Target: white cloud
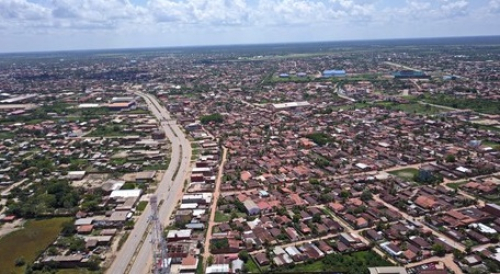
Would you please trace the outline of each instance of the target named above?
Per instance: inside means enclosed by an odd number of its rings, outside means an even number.
[[[500,12],[500,0],[490,0],[488,6],[490,10],[490,11],[495,13]]]
[[[167,22],[190,24],[226,25],[239,25],[248,22],[249,14],[250,10],[247,4],[244,0],[185,0],[181,1],[167,0],[150,0],[147,4],[147,8],[158,22]]]
[[[468,5],[469,5],[468,1],[462,0],[458,0],[460,1],[444,1],[440,8],[441,12],[443,12],[446,16],[451,17],[466,15],[468,12]]]
[[[421,23],[426,24],[431,22],[436,23],[440,21],[453,20],[457,17],[463,17],[469,15],[469,2],[465,0],[460,0],[456,1],[450,0],[406,0],[405,5],[397,8],[387,8],[381,13],[385,14],[385,20],[387,21],[411,23]]]
[[[36,34],[65,37],[70,40],[77,35],[101,38],[112,33],[117,37],[157,36],[178,37],[179,41],[198,41],[203,42],[201,37],[221,37],[225,35],[226,39],[250,42],[247,37],[276,41],[281,37],[285,39],[315,39],[315,40],[375,37],[386,37],[391,34],[398,36],[433,36],[440,30],[446,29],[455,31],[446,35],[460,35],[467,30],[467,34],[473,33],[472,28],[478,29],[485,24],[477,14],[489,16],[488,32],[498,32],[500,23],[494,22],[500,10],[500,0],[351,0],[145,0],[141,0],[139,5],[133,0],[0,0],[0,36],[13,35],[10,41],[15,41],[15,35]],[[216,43],[220,40],[212,38],[209,43]]]
[[[468,2],[464,0],[453,1],[449,0],[426,1],[420,0],[406,0],[404,7],[394,8],[387,6],[376,8],[380,1],[374,0],[196,0],[150,0],[143,6],[133,4],[128,0],[50,0],[37,4],[24,0],[0,0],[0,17],[25,25],[27,20],[39,20],[38,25],[56,28],[75,29],[89,28],[118,29],[131,26],[153,28],[155,23],[161,23],[162,27],[169,24],[180,25],[195,25],[208,27],[221,26],[276,26],[305,25],[312,26],[316,24],[335,23],[349,23],[391,21],[418,20],[450,18],[467,14]],[[499,0],[492,0],[490,6],[496,7]]]
[[[52,0],[52,12],[53,20],[66,20],[77,27],[80,25],[101,23],[105,25],[114,25],[120,22],[131,21],[138,21],[146,15],[147,11],[145,8],[133,5],[127,0]]]
[[[323,2],[318,1],[296,0],[260,0],[255,10],[252,15],[252,20],[254,24],[262,26],[269,25],[284,25],[284,26],[300,24],[313,24],[330,20],[337,18],[340,14],[333,12],[327,8]]]
[[[0,19],[5,20],[16,20],[19,22],[25,21],[42,20],[49,17],[50,10],[47,8],[41,5],[29,2],[25,0],[0,0]]]

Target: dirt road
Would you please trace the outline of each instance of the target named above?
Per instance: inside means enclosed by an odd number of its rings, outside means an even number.
[[[207,264],[207,260],[210,255],[209,245],[212,234],[213,227],[216,223],[215,222],[215,214],[217,209],[217,205],[220,194],[220,187],[224,170],[224,165],[226,161],[227,152],[227,148],[223,147],[222,159],[220,164],[213,196],[213,199],[210,210],[210,216],[206,234],[206,239],[205,239],[203,259],[204,264],[205,268]]]

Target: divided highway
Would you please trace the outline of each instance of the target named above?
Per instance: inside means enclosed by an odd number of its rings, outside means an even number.
[[[169,112],[158,101],[153,95],[137,91],[135,93],[143,98],[154,116],[160,121],[161,127],[164,130],[172,148],[171,159],[169,166],[158,186],[156,193],[160,205],[159,212],[159,219],[163,225],[168,221],[172,212],[181,196],[184,185],[184,181],[189,170],[191,157],[191,145],[178,125],[172,121]],[[132,273],[136,274],[149,272],[149,266],[151,265],[153,256],[152,249],[150,242],[151,238],[148,227],[149,223],[148,221],[151,210],[149,203],[145,210],[136,222],[133,230],[131,231],[127,240],[116,257],[111,266],[106,273],[113,274],[117,274]]]

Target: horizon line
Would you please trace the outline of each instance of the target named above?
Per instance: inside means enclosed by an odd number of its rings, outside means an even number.
[[[220,47],[258,46],[288,45],[295,44],[303,44],[326,43],[360,42],[380,41],[417,40],[451,39],[470,38],[493,38],[497,37],[500,38],[500,34],[495,35],[483,35],[473,36],[469,35],[461,36],[436,36],[414,37],[383,38],[373,39],[350,39],[328,40],[295,41],[280,42],[264,43],[266,42],[226,44],[217,44],[195,45],[191,44],[174,46],[162,46],[140,47],[119,47],[99,48],[77,49],[46,50],[34,51],[14,51],[0,52],[0,57],[4,56],[20,54],[28,54],[33,55],[40,54],[63,53],[91,52],[108,51],[145,50],[156,50],[179,49],[199,48]]]

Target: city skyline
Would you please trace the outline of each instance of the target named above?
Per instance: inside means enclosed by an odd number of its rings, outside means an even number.
[[[0,53],[13,52],[130,48],[277,43],[356,40],[499,35],[500,25],[500,0],[481,0],[477,1],[455,0],[426,1],[422,0],[393,1],[385,0],[261,0],[255,1],[236,0],[232,1],[216,0],[87,0],[83,1],[67,0],[0,0],[0,32],[3,42],[0,46]]]

